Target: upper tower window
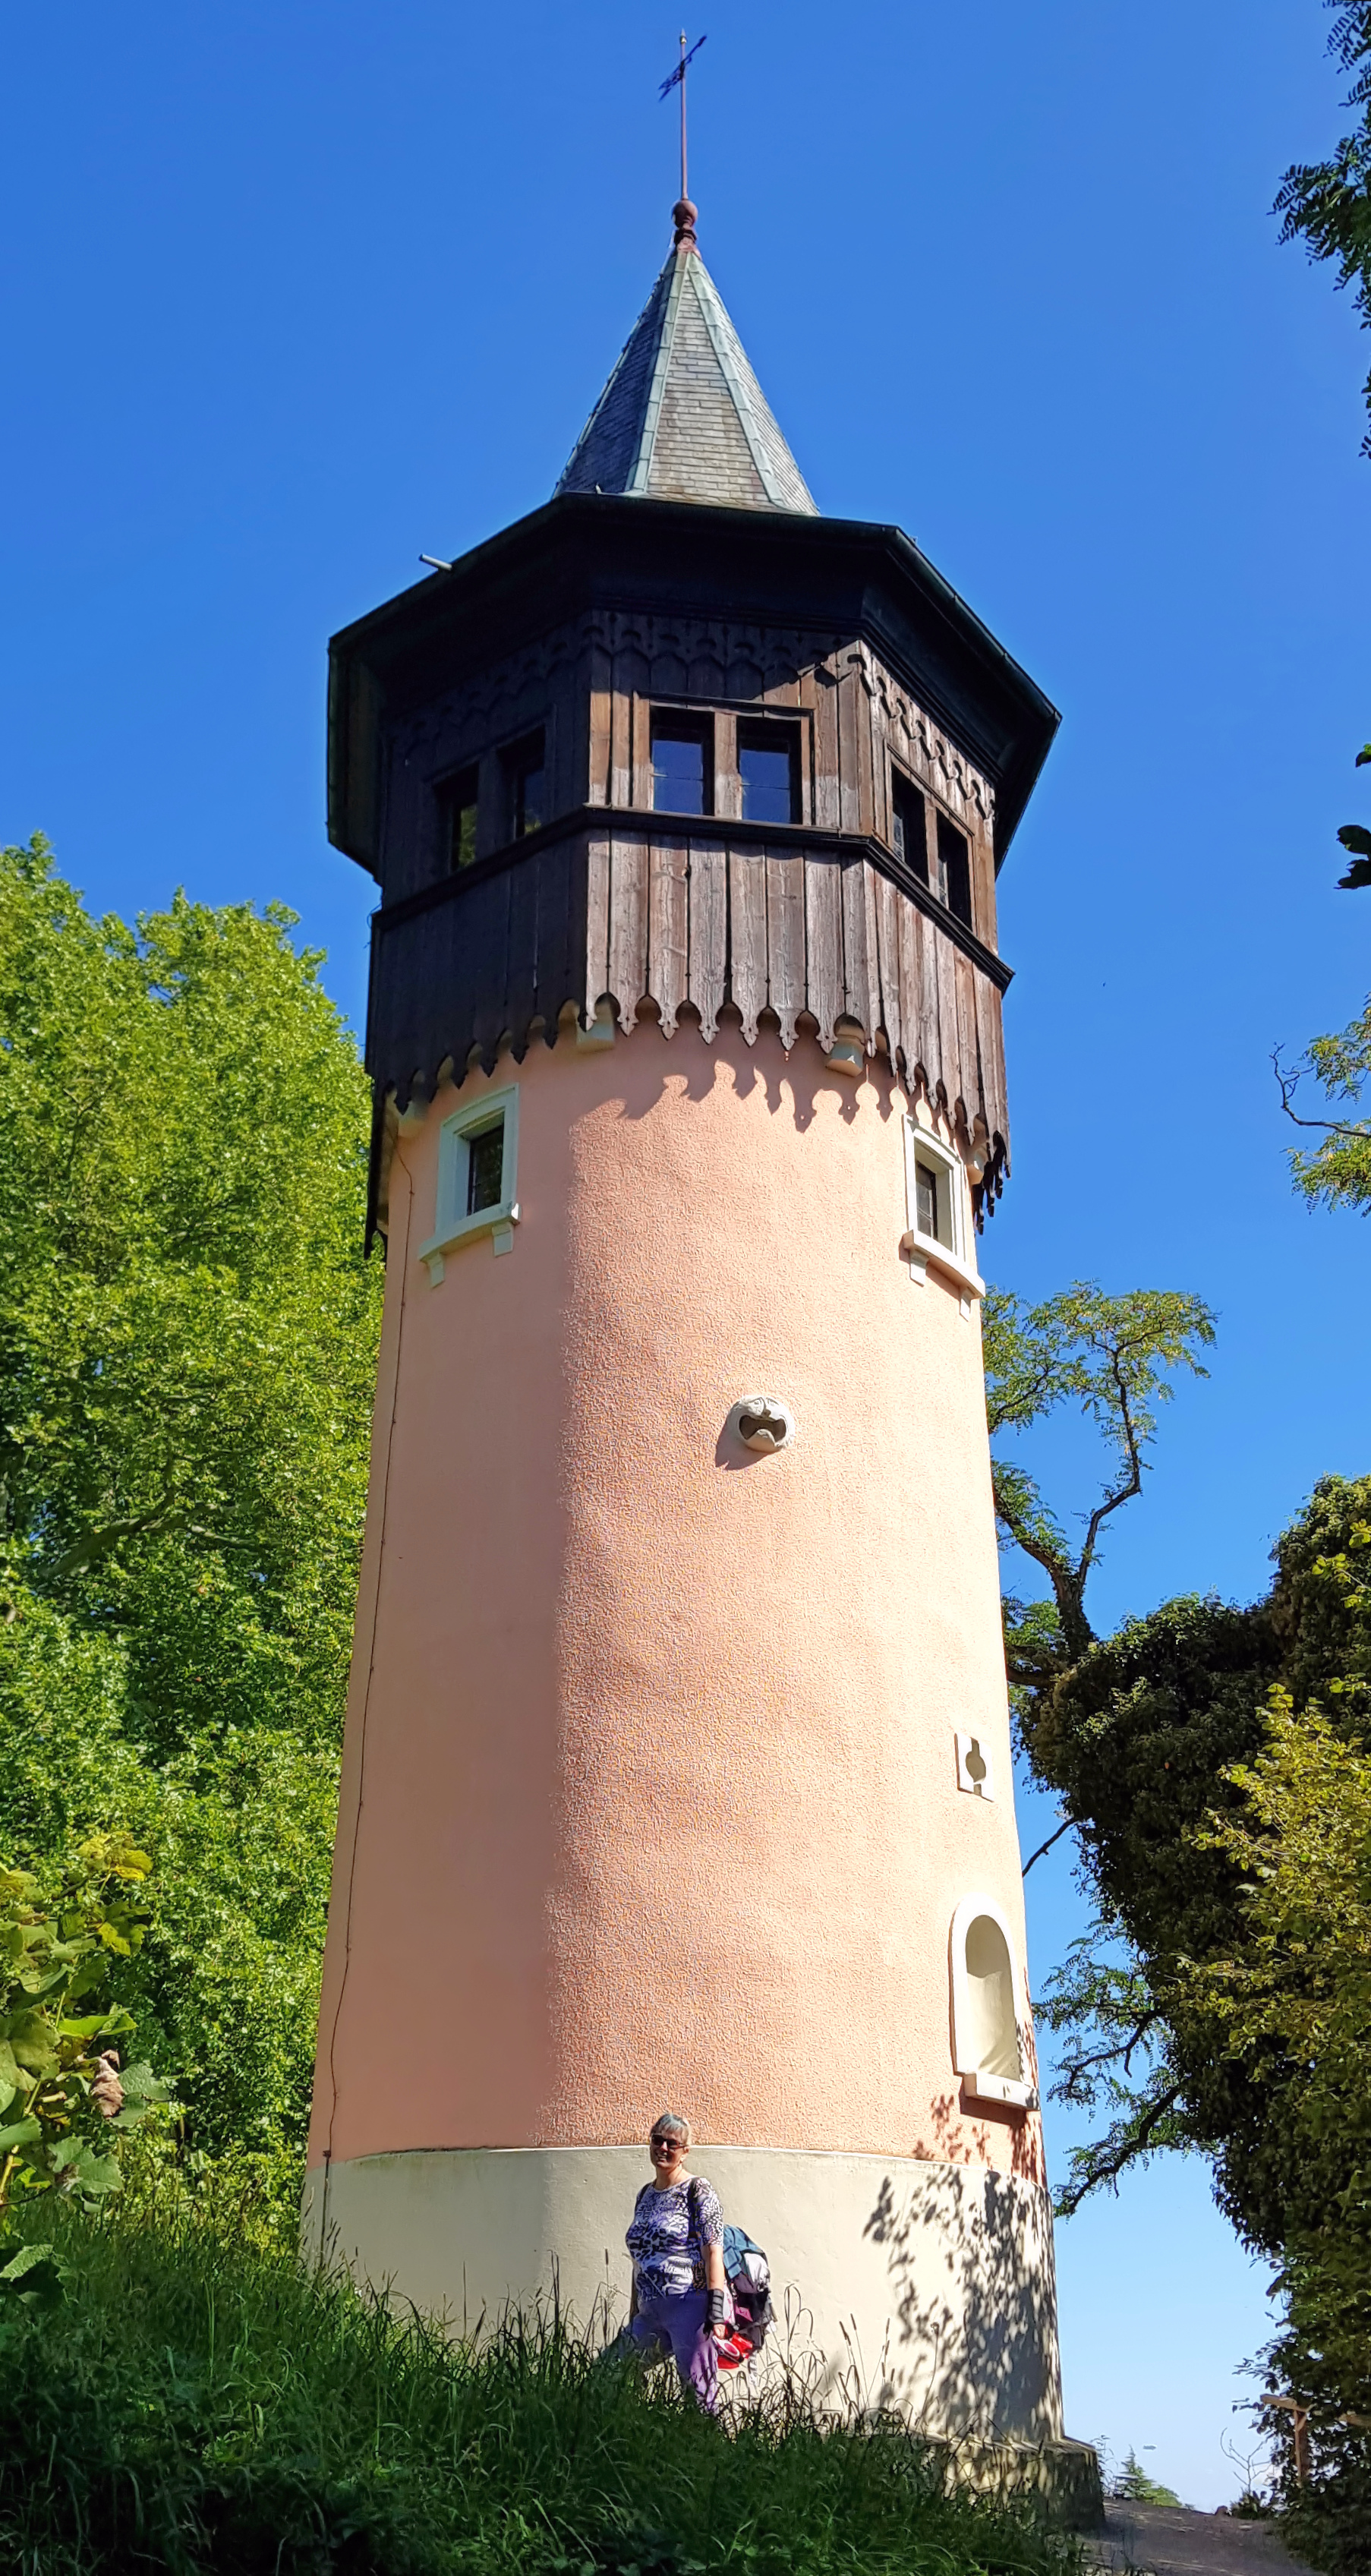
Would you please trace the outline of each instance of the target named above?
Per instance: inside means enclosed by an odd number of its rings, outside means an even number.
[[[937,818],[937,882],[935,890],[947,909],[968,926],[972,926],[972,912],[968,845],[966,837],[940,812]]]
[[[477,832],[479,777],[478,767],[472,765],[442,782],[438,791],[442,821],[444,861],[450,872],[472,864],[477,854]]]
[[[653,716],[652,728],[653,809],[681,814],[703,815],[712,809],[712,727],[706,718],[662,714]]]
[[[517,839],[539,829],[548,819],[547,786],[544,732],[540,729],[508,748],[503,754],[508,810],[508,838]]]
[[[896,854],[920,881],[928,883],[928,855],[925,799],[920,791],[897,770],[892,775],[892,845]]]
[[[738,756],[742,795],[742,818],[747,821],[789,823],[800,820],[798,736],[795,726],[773,721],[738,724]]]
[[[502,1114],[493,1124],[469,1135],[467,1142],[467,1178],[465,1215],[474,1216],[499,1204],[503,1196],[504,1119]]]
[[[940,1175],[934,1164],[916,1155],[914,1163],[915,1187],[915,1228],[918,1233],[934,1241],[947,1244],[950,1234],[947,1202],[950,1197],[947,1174]],[[940,1196],[944,1203],[940,1208]]]

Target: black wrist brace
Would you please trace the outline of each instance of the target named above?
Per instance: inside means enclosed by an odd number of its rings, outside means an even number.
[[[712,2288],[707,2291],[706,2322],[711,2326],[726,2322],[726,2294],[722,2289]]]

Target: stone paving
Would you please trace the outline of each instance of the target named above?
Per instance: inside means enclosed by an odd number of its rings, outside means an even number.
[[[1099,2568],[1110,2571],[1145,2570],[1152,2576],[1293,2576],[1308,2576],[1308,2571],[1285,2550],[1273,2525],[1200,2512],[1183,2507],[1150,2506],[1110,2501],[1105,2530],[1093,2543]]]

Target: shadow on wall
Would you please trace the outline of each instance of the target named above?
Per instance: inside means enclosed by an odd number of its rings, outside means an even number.
[[[938,2429],[995,2437],[1031,2431],[1047,2440],[1060,2432],[1056,2377],[1057,2325],[1050,2241],[1050,2214],[1045,2197],[995,2169],[929,2163],[916,2192],[883,2178],[863,2235],[883,2255],[893,2321],[877,2372],[883,2404],[896,2404],[916,2423],[935,2410]]]

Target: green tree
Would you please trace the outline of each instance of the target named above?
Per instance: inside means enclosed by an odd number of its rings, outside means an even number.
[[[362,1258],[368,1093],[354,1045],[318,981],[319,957],[293,949],[289,913],[174,903],[132,925],[89,916],[41,843],[0,854],[0,1805],[12,1854],[49,1886],[81,1840],[117,1815],[156,1858],[164,1901],[135,1967],[143,2038],[176,2085],[190,2143],[214,2153],[248,2152],[279,2173],[298,2150],[305,2116],[365,1479],[379,1305],[379,1264]]]
[[[1328,51],[1352,82],[1345,104],[1356,112],[1356,122],[1327,159],[1317,163],[1292,165],[1284,174],[1274,206],[1282,220],[1281,241],[1304,240],[1311,260],[1335,262],[1338,288],[1353,287],[1355,304],[1363,325],[1371,325],[1371,0],[1358,0],[1350,7],[1342,0],[1326,0],[1335,15]],[[1371,374],[1364,391],[1371,412]],[[1363,450],[1371,455],[1371,428]]]
[[[1040,1567],[1051,1584],[1052,1601],[1026,1604],[1009,1595],[1005,1605],[1006,1650],[1012,1688],[1036,1696],[1095,1640],[1084,1606],[1087,1582],[1098,1561],[1106,1520],[1141,1492],[1160,1402],[1171,1400],[1176,1371],[1205,1375],[1199,1353],[1214,1342],[1214,1318],[1200,1299],[1176,1291],[1137,1291],[1110,1298],[1092,1282],[1080,1282],[1035,1306],[995,1289],[986,1300],[984,1338],[988,1423],[992,1440],[1023,1433],[1061,1404],[1076,1406],[1102,1436],[1109,1468],[1104,1489],[1084,1521],[1083,1537],[1073,1545],[1046,1504],[1036,1479],[1003,1448],[991,1456],[995,1506],[1002,1539]]]
[[[1369,997],[1363,1012],[1344,1031],[1311,1041],[1303,1064],[1286,1069],[1277,1059],[1276,1070],[1286,1114],[1298,1125],[1319,1132],[1323,1141],[1310,1150],[1292,1149],[1291,1163],[1295,1186],[1312,1205],[1350,1209],[1371,1207],[1371,1122],[1354,1118],[1310,1119],[1299,1114],[1294,1106],[1302,1074],[1311,1073],[1331,1106],[1357,1107],[1371,1072],[1371,1001]]]
[[[1110,2114],[1105,2133],[1074,2153],[1063,2207],[1168,2144],[1197,2148],[1212,2159],[1220,2201],[1250,2244],[1278,2254],[1298,2227],[1315,2224],[1350,2176],[1345,2140],[1329,2135],[1316,2158],[1302,2117],[1308,2074],[1281,2027],[1249,2025],[1235,2048],[1208,1970],[1232,1959],[1244,1936],[1243,1873],[1227,1824],[1246,1815],[1247,1770],[1265,1747],[1272,1689],[1284,1688],[1302,1710],[1318,1699],[1337,1704],[1339,1733],[1353,1746],[1371,1740],[1371,1557],[1357,1534],[1371,1521],[1371,1480],[1325,1480],[1278,1547],[1270,1592],[1247,1609],[1195,1598],[1170,1602],[1094,1645],[1020,1711],[1021,1732],[1036,1775],[1057,1788],[1078,1831],[1101,1922],[1047,1985],[1042,2018],[1069,2039],[1057,2085],[1066,2099]],[[1105,1940],[1112,1933],[1123,1947],[1112,1959]]]
[[[1156,2505],[1179,2506],[1180,2498],[1172,2489],[1151,2478],[1138,2461],[1134,2450],[1130,2447],[1122,2467],[1110,2487],[1111,2498]]]
[[[1366,1734],[1351,1741],[1313,1699],[1301,1709],[1279,1684],[1269,1697],[1262,1750],[1227,1775],[1243,1804],[1215,1817],[1195,1842],[1219,1851],[1241,1876],[1231,1947],[1194,1970],[1196,1994],[1223,2055],[1262,2069],[1290,2067],[1295,2077],[1276,2112],[1290,2152],[1312,2182],[1280,2248],[1288,2324],[1278,2353],[1284,2378],[1312,2403],[1314,2427],[1339,2450],[1347,2411],[1371,2417],[1371,2098],[1365,2074],[1371,2059],[1371,1725],[1366,1724],[1368,1685],[1363,1672],[1327,1689],[1359,1711]],[[1364,1597],[1371,1560],[1371,1522],[1351,1527],[1343,1574]]]

